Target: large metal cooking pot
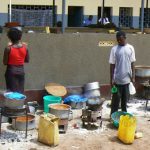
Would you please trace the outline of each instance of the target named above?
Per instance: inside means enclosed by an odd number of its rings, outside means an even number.
[[[4,101],[4,106],[10,108],[14,109],[17,108],[22,108],[25,102],[25,98],[24,100],[20,100],[10,99],[5,98]]]
[[[25,131],[26,129],[26,116],[19,116],[21,117],[17,117],[16,122],[16,130]],[[35,127],[35,116],[30,114],[29,116],[28,114],[28,130],[34,129]],[[12,122],[12,126],[15,130],[15,119],[13,119]]]
[[[96,97],[100,97],[100,90],[98,89],[94,90],[90,90],[85,92],[84,95],[85,97],[90,98]]]
[[[68,103],[71,107],[73,109],[81,109],[86,107],[86,101],[82,102],[74,102],[72,101]]]
[[[105,100],[106,99],[93,98],[94,99],[89,99],[87,103],[88,109],[93,110],[91,111],[96,111],[102,109],[102,105]]]
[[[100,82],[93,82],[85,84],[84,88],[85,90],[86,91],[98,89],[100,88],[99,83]]]
[[[150,66],[135,66],[135,75],[138,77],[150,77]]]
[[[49,113],[50,113],[56,116],[61,119],[68,119],[69,118],[69,114],[71,109],[71,106],[64,104],[50,104],[48,105],[49,109]]]

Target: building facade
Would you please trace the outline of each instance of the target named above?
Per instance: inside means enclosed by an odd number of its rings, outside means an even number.
[[[54,1],[52,0],[11,0],[11,9],[10,8],[10,0],[0,0],[0,26],[4,26],[6,22],[13,21],[18,22],[22,25],[27,26],[45,26],[47,25],[51,26],[53,25],[57,22],[62,20],[62,1],[64,0],[55,0],[55,7],[53,7]],[[104,0],[104,10],[103,10],[105,14],[109,19],[112,22],[117,26],[124,27],[131,27],[138,28],[140,27],[141,9],[141,0]],[[97,24],[98,20],[101,16],[102,12],[103,0],[65,0],[65,26],[68,27],[79,27],[83,26],[83,20],[89,16],[89,15],[93,15],[93,24]],[[150,27],[150,12],[149,5],[148,3],[147,5],[145,0],[144,9],[144,27]],[[11,15],[11,20],[10,18]]]

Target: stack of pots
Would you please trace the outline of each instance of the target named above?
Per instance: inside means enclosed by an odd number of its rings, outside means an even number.
[[[88,97],[87,106],[88,104],[88,109],[95,110],[99,109],[100,103],[101,105],[100,92],[100,87],[99,82],[93,82],[85,84],[84,89],[84,94],[87,99]]]
[[[85,84],[84,88],[85,94],[84,92],[85,97],[90,98],[96,97],[100,97],[100,92],[99,88],[100,90],[99,82],[93,82]]]

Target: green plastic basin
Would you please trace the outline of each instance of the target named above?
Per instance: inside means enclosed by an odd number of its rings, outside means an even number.
[[[126,115],[133,116],[133,115],[127,112],[122,111],[119,111],[115,112],[111,114],[111,118],[113,121],[113,123],[115,127],[119,127],[119,122],[121,114],[122,115]]]

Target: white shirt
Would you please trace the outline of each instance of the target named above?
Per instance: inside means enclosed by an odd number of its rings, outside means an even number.
[[[114,78],[113,76],[114,81],[118,84],[126,84],[130,83],[130,82],[132,75],[131,63],[136,61],[135,57],[135,53],[134,48],[132,45],[128,44],[127,44],[123,46],[121,46],[117,45],[112,48],[111,51],[109,61],[110,64],[115,64]]]
[[[110,23],[108,18],[106,17],[104,18],[103,19],[103,24],[106,25],[106,24]],[[102,18],[101,18],[97,21],[102,22]]]

